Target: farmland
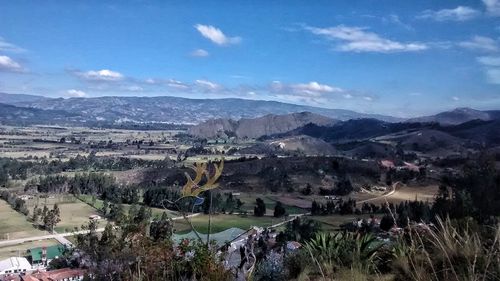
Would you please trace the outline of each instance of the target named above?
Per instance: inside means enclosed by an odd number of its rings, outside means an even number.
[[[46,234],[46,232],[34,228],[31,223],[27,221],[27,218],[23,215],[15,211],[4,201],[0,199],[0,239],[15,239],[35,236],[44,235]]]

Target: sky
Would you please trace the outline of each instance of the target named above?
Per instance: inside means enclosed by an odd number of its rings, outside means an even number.
[[[500,0],[426,0],[246,1],[48,1],[0,0],[0,92],[16,94],[33,94],[51,97],[146,96],[177,96],[189,98],[223,98],[232,97],[268,100],[405,117],[429,114],[458,107],[471,107],[479,109],[500,109]]]

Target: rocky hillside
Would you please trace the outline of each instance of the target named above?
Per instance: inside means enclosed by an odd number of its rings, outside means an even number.
[[[235,136],[239,138],[258,138],[262,136],[278,134],[288,132],[308,124],[315,124],[319,126],[330,126],[338,122],[333,119],[309,112],[302,112],[283,115],[276,115],[270,114],[262,117],[250,119],[241,119],[237,121],[225,119],[212,119],[189,128],[188,133],[195,136],[209,138],[220,136]]]

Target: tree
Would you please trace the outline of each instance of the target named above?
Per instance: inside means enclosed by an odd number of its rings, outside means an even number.
[[[108,214],[109,204],[107,200],[104,200],[103,204],[101,208],[101,210],[100,210],[104,217],[105,216]]]
[[[48,211],[46,215],[45,215],[43,219],[44,227],[47,230],[53,232],[56,225],[61,221],[60,216],[60,211],[57,204],[54,204],[54,205],[53,209]]]
[[[232,213],[235,208],[236,203],[232,194],[233,193],[228,193],[227,196],[226,200],[225,205],[224,207],[227,212]]]
[[[44,222],[46,217],[48,214],[49,210],[47,206],[45,205],[44,205],[41,215],[41,221]]]
[[[307,187],[301,190],[301,192],[302,194],[307,196],[308,195],[312,194],[312,187],[309,183],[305,186]]]
[[[123,222],[124,222],[125,218],[126,218],[123,206],[122,204],[111,204],[110,208],[109,217],[110,219],[115,221],[119,224]]]
[[[103,232],[100,240],[99,241],[99,245],[104,246],[111,246],[115,241],[116,237],[114,234],[113,226],[109,223],[107,223]]]
[[[172,220],[168,218],[168,216],[166,212],[164,212],[161,217],[160,219],[155,218],[151,224],[150,227],[150,235],[151,237],[154,241],[169,240],[173,232],[173,225]]]
[[[286,211],[283,205],[280,201],[277,201],[274,210],[274,217],[281,217],[285,215],[286,213]]]
[[[254,216],[261,217],[265,215],[266,211],[266,206],[264,202],[261,198],[257,198],[256,201],[256,205],[254,208]]]
[[[316,221],[308,219],[302,220],[298,217],[287,224],[284,234],[285,241],[300,241],[302,242],[310,240],[313,237],[321,230],[321,224]]]
[[[380,229],[384,231],[389,231],[395,224],[394,220],[391,215],[386,215],[381,219],[380,224]]]
[[[152,212],[151,208],[145,207],[147,206],[142,205],[139,210],[137,214],[134,218],[134,223],[139,224],[143,224],[143,223],[147,224],[149,223],[152,216]]]
[[[38,220],[39,220],[42,213],[42,209],[37,206],[39,205],[35,205],[33,209],[33,213],[32,218],[34,224],[36,225],[38,224]]]
[[[236,200],[236,207],[238,210],[242,210],[241,209],[244,204],[239,198]]]

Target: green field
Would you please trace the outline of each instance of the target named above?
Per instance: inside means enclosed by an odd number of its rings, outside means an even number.
[[[0,260],[7,259],[5,258],[20,256],[24,256],[27,254],[27,250],[32,248],[41,247],[46,247],[60,244],[54,239],[50,239],[48,240],[36,241],[28,242],[20,244],[12,245],[8,246],[0,247]]]
[[[35,204],[42,208],[45,204],[50,210],[56,202],[59,205],[61,222],[56,226],[55,231],[60,232],[65,232],[72,231],[76,228],[79,228],[83,225],[89,223],[89,216],[98,214],[98,211],[87,204],[79,200],[72,195],[58,195],[48,198],[36,198],[27,200],[27,205],[31,215],[31,213]],[[105,219],[104,220],[99,221],[99,227],[104,227],[106,223]]]
[[[13,239],[29,237],[41,235],[46,235],[47,233],[43,231],[35,229],[25,216],[13,210],[7,202],[0,200],[0,240],[7,239]]]
[[[214,233],[220,232],[233,227],[240,228],[245,230],[253,226],[259,226],[264,227],[272,225],[280,222],[284,220],[283,218],[276,218],[267,216],[265,217],[255,217],[251,215],[246,216],[238,215],[229,215],[219,214],[212,216],[212,223],[211,232]],[[200,215],[195,217],[191,218],[191,221],[197,231],[201,233],[208,233],[208,215]],[[174,222],[174,227],[177,233],[186,233],[191,230],[188,223],[185,220],[181,219]]]
[[[103,201],[99,199],[96,198],[94,202],[91,195],[78,195],[78,199],[92,206],[97,209],[101,209],[103,205]],[[166,209],[158,208],[150,208],[152,209],[152,213],[154,217],[158,217],[162,215],[165,211],[170,218],[182,216],[178,213],[178,212]],[[129,207],[131,206],[127,204],[123,204],[123,206],[126,212],[128,212]]]

